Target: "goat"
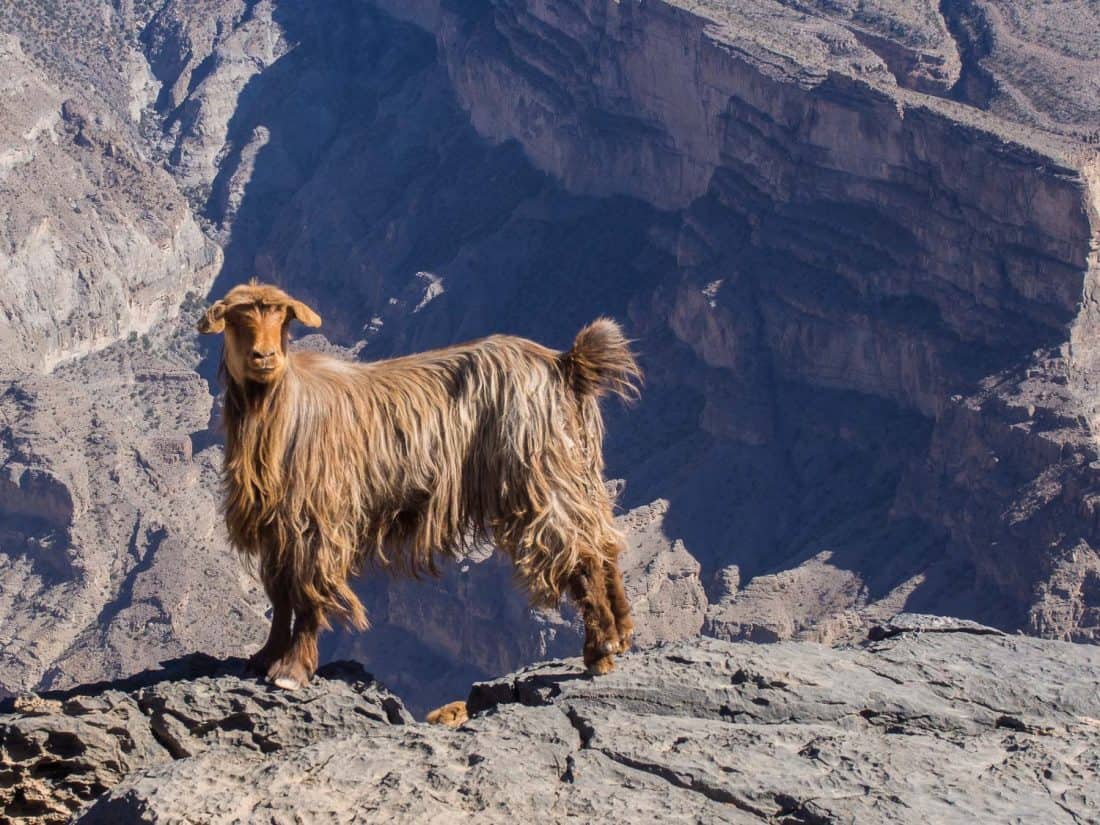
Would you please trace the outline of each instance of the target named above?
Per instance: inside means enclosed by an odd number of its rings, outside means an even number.
[[[318,665],[317,636],[336,618],[361,631],[369,627],[363,607],[348,582],[366,566],[409,576],[438,572],[438,559],[459,557],[473,541],[490,539],[513,560],[517,577],[535,606],[555,606],[567,592],[581,609],[585,630],[583,661],[594,675],[612,670],[614,655],[627,650],[633,626],[617,560],[624,541],[612,518],[612,500],[603,480],[601,397],[610,393],[628,399],[635,398],[642,373],[617,323],[600,318],[580,331],[570,351],[556,352],[524,338],[500,335],[419,354],[369,363],[350,362],[313,352],[290,350],[289,324],[320,327],[318,314],[277,287],[254,282],[236,287],[209,308],[198,324],[199,333],[225,333],[220,375],[225,385],[224,516],[232,546],[254,562],[272,607],[271,629],[265,645],[249,659],[250,669],[291,691],[309,681]]]

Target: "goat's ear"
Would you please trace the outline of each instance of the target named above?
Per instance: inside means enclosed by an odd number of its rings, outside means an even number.
[[[225,327],[225,315],[227,308],[224,301],[218,301],[210,307],[199,321],[197,325],[198,332],[204,334],[213,334],[223,332]]]
[[[300,301],[292,300],[288,303],[288,315],[308,327],[316,328],[322,325],[321,319],[317,313]]]

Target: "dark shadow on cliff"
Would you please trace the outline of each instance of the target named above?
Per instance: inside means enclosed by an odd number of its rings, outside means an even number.
[[[584,680],[589,681],[599,678],[578,667],[575,672],[565,673],[538,673],[522,676],[511,682],[499,681],[487,684],[477,684],[473,686],[466,700],[467,710],[470,716],[497,708],[502,705],[517,703],[529,706],[551,705],[553,699],[561,694],[563,684]],[[559,662],[549,661],[541,664],[545,666],[563,665]]]
[[[147,669],[138,673],[116,679],[82,684],[69,688],[43,691],[35,694],[44,699],[62,701],[81,696],[96,696],[108,690],[130,692],[165,682],[188,681],[199,678],[226,675],[242,675],[244,671],[247,659],[232,657],[222,659],[198,652],[162,661],[158,667]],[[12,712],[11,700],[0,704],[0,712]]]

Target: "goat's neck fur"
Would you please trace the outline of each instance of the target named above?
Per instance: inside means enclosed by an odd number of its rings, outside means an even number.
[[[226,434],[225,476],[227,489],[226,514],[233,542],[244,553],[260,552],[261,526],[270,521],[283,489],[283,466],[288,432],[292,430],[296,406],[287,402],[295,396],[297,379],[289,358],[287,368],[279,381],[266,385],[247,381],[240,383],[230,378],[223,367],[227,385],[224,407]]]
[[[225,486],[225,516],[232,544],[243,554],[255,558],[266,587],[288,592],[295,611],[311,605],[363,629],[368,624],[361,605],[348,584],[348,577],[362,564],[359,536],[364,491],[333,468],[325,472],[325,461],[340,460],[329,449],[332,431],[348,421],[331,398],[350,394],[348,382],[310,382],[298,372],[299,357],[292,353],[282,376],[271,384],[239,383],[228,376],[224,413],[226,429]],[[363,431],[345,434],[345,442],[352,446],[349,464],[361,467],[366,438]],[[315,360],[338,373],[355,369],[320,357]]]

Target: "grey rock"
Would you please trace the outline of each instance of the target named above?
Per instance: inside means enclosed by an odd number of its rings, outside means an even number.
[[[535,821],[606,818],[619,822],[856,822],[1093,821],[1100,813],[1100,650],[1063,643],[996,635],[957,623],[953,632],[922,632],[941,623],[910,616],[898,619],[895,635],[861,647],[831,648],[799,641],[760,646],[699,639],[626,656],[617,671],[601,679],[584,676],[578,659],[545,663],[473,688],[467,704],[474,716],[460,728],[379,724],[298,748],[290,747],[264,754],[224,748],[150,766],[131,775],[83,812],[77,822],[283,822],[305,815],[316,822]]]
[[[0,345],[6,353],[0,374],[9,375],[15,370],[49,371],[56,365],[150,331],[158,323],[176,317],[185,298],[207,292],[221,262],[221,250],[204,235],[173,180],[148,157],[125,114],[98,107],[85,95],[46,73],[22,48],[18,39],[0,28],[0,73],[8,79],[0,96],[0,180],[4,193],[6,217],[0,229],[0,279],[5,287],[0,298]]]
[[[647,505],[633,509],[618,520],[627,540],[627,549],[620,559],[626,588],[636,626],[632,644],[637,647],[644,648],[660,643],[682,640],[696,636],[701,629],[706,616],[707,598],[700,577],[700,564],[687,549],[682,540],[670,538],[663,520],[669,509],[669,501],[659,500]]]
[[[904,633],[965,633],[981,635],[1005,635],[1003,631],[971,621],[952,617],[905,613],[900,613],[882,624],[873,626],[868,633],[868,638],[872,641],[880,641]]]
[[[0,448],[0,581],[3,634],[0,638],[0,691],[66,688],[84,682],[122,677],[196,650],[219,656],[246,654],[265,634],[263,593],[225,543],[217,510],[219,452],[200,441],[210,422],[212,401],[207,385],[193,370],[194,356],[176,349],[173,334],[161,332],[147,337],[137,351],[118,345],[44,375],[27,375],[0,385],[0,417],[5,435]]]
[[[0,714],[0,813],[21,822],[47,823],[68,821],[72,813],[135,771],[208,752],[232,752],[234,758],[250,758],[382,726],[413,722],[401,703],[354,663],[333,663],[321,669],[316,680],[292,694],[242,676],[245,661],[191,656],[119,682],[85,686],[76,691],[19,697],[14,703],[15,713]],[[214,766],[227,757],[214,757]]]

